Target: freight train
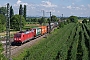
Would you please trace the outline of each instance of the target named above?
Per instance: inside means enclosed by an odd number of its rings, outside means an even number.
[[[14,34],[14,43],[20,43],[21,44],[32,39],[37,37],[38,36],[43,35],[49,32],[50,30],[49,25],[45,26],[41,26],[34,28],[28,29],[30,30],[22,31],[18,32]],[[51,30],[55,27],[59,26],[58,25],[58,22],[55,22],[50,24],[51,26]]]

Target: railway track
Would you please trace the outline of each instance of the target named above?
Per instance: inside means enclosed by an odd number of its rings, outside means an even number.
[[[20,46],[11,46],[11,56],[19,55],[17,54],[19,53],[25,49],[26,48],[30,47],[36,43],[40,40],[42,39],[40,38],[44,38],[47,34],[44,35],[39,37],[38,37],[35,39],[29,41],[25,43]],[[5,55],[6,49],[5,43],[3,46],[4,50],[2,53]]]

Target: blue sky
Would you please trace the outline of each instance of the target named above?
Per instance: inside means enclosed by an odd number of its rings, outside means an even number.
[[[68,16],[74,15],[77,16],[83,16],[88,17],[86,16],[90,17],[90,0],[4,0],[0,2],[0,7],[3,6],[4,6],[8,3],[10,3],[11,6],[12,4],[15,14],[18,14],[19,5],[22,4],[23,5],[27,5],[27,16],[42,16],[43,14],[42,15],[42,10],[46,11],[45,12],[45,15],[45,16],[49,16],[49,13],[46,13],[46,12],[50,12],[51,10],[52,14],[52,15],[61,16],[62,14],[67,17]]]

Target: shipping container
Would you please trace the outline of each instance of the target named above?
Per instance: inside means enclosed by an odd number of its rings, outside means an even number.
[[[39,36],[37,35],[41,35],[41,28],[39,27],[31,29],[34,30],[34,37]]]
[[[36,28],[36,35],[38,35],[36,36],[41,35],[41,28],[37,27],[39,28]]]
[[[47,26],[40,26],[41,30],[41,34],[43,35],[43,34],[47,33]]]

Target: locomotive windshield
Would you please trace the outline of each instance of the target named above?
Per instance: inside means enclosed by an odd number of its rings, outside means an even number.
[[[15,34],[15,37],[20,38],[21,36],[21,34]]]

